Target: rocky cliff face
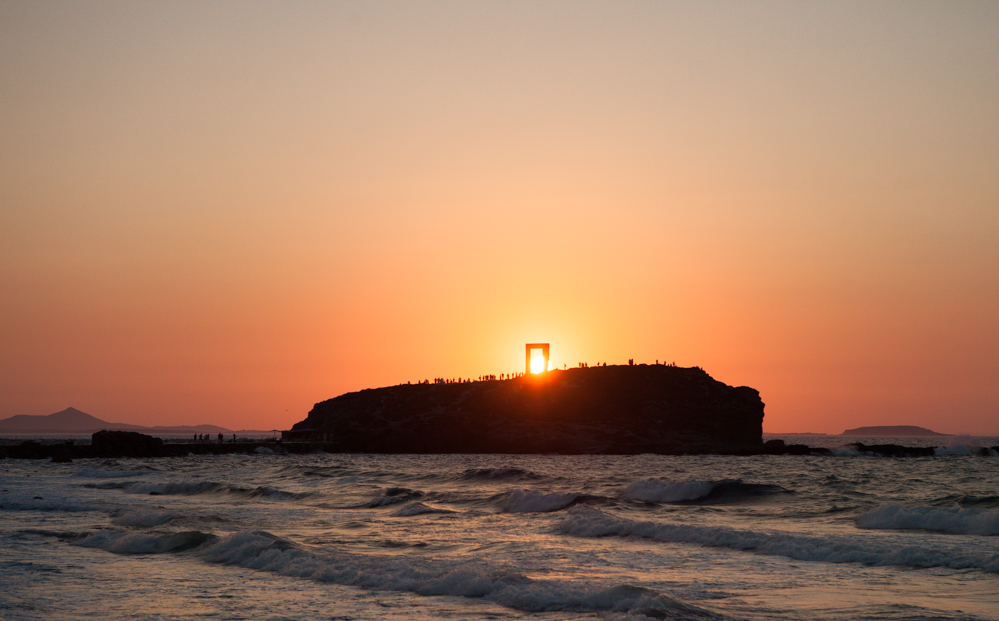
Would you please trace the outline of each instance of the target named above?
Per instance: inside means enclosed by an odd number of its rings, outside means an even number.
[[[761,445],[764,406],[756,390],[746,387],[731,387],[715,380],[700,368],[683,368],[654,365],[634,365],[568,369],[514,379],[451,384],[409,384],[350,393],[316,404],[306,419],[293,426],[287,438],[327,441],[335,451],[386,453],[550,453],[577,454],[694,453],[716,452]]]

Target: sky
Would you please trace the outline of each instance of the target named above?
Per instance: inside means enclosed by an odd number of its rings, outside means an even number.
[[[146,425],[216,424],[234,429],[285,429],[304,418],[313,404],[350,391],[422,380],[522,371],[524,343],[549,341],[553,366],[667,362],[703,368],[720,382],[755,387],[765,404],[764,432],[837,432],[863,425],[918,424],[944,433],[999,434],[999,2],[14,2],[0,0],[0,417],[48,414],[72,406],[105,420]]]

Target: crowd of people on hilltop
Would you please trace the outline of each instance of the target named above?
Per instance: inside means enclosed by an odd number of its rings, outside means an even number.
[[[509,373],[507,374],[491,374],[481,375],[476,378],[435,378],[432,380],[423,380],[418,384],[443,384],[470,383],[478,381],[492,381],[512,379],[525,375],[522,373]]]
[[[503,374],[491,374],[481,375],[476,378],[447,378],[439,377],[432,380],[426,379],[416,382],[418,384],[453,384],[479,382],[486,381],[507,380],[522,377],[526,373],[507,373]],[[584,362],[578,362],[578,368],[590,368],[591,364]],[[663,361],[662,366],[676,367],[676,362],[666,363]],[[592,366],[596,367],[607,366],[606,362],[599,362]],[[635,364],[633,359],[629,359],[628,363],[631,367]],[[658,358],[655,363],[658,367],[661,364]],[[567,369],[567,365],[563,365],[563,369]]]

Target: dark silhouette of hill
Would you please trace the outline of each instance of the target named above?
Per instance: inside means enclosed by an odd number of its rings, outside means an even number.
[[[893,437],[916,436],[930,437],[939,436],[949,436],[952,434],[945,434],[932,431],[928,429],[917,426],[900,425],[898,426],[868,426],[845,430],[841,435],[848,436],[860,436],[875,437],[884,436]]]
[[[321,441],[338,451],[384,453],[527,453],[612,454],[714,452],[762,446],[763,404],[757,391],[748,387],[732,387],[715,380],[699,368],[684,368],[662,365],[624,365],[560,370],[512,379],[443,384],[408,384],[353,392],[316,404],[308,416],[285,434],[285,439]]]
[[[18,415],[0,420],[0,433],[25,434],[82,433],[92,433],[103,430],[126,431],[134,431],[146,433],[174,434],[191,433],[232,433],[232,430],[212,425],[153,427],[107,422],[71,407],[62,411],[48,415]]]
[[[112,425],[117,429],[137,429],[138,426],[109,423],[71,407],[62,411],[45,416],[27,415],[19,415],[0,420],[0,431],[4,432],[25,433],[48,433],[74,431],[79,430],[80,433],[85,433],[89,430],[109,429],[108,425]]]

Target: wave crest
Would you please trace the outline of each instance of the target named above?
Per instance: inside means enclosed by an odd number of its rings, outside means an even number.
[[[786,489],[774,485],[747,483],[737,479],[727,479],[715,481],[681,481],[673,482],[650,479],[642,479],[631,484],[624,490],[624,498],[652,503],[677,503],[699,501],[706,503],[716,502],[720,503],[744,501],[776,494],[789,493]]]
[[[426,514],[441,514],[454,513],[454,511],[430,506],[420,502],[409,502],[392,513],[393,517],[408,517]]]
[[[185,495],[218,494],[232,495],[244,498],[263,498],[275,500],[300,500],[313,496],[314,492],[290,492],[268,487],[244,488],[228,484],[208,481],[159,483],[139,481],[110,481],[102,483],[84,483],[83,487],[95,489],[120,489],[128,493],[148,495]]]
[[[716,483],[707,481],[692,481],[670,482],[646,479],[634,482],[625,489],[624,496],[629,499],[653,503],[669,503],[695,499],[707,496],[715,487]]]
[[[556,580],[535,579],[480,561],[449,560],[361,554],[338,551],[320,554],[265,532],[237,532],[198,553],[204,560],[272,572],[282,575],[370,589],[403,591],[425,596],[453,596],[485,599],[517,610],[532,612],[612,612],[638,614],[652,618],[686,620],[720,618],[715,613],[675,600],[646,588],[624,585],[607,587]]]
[[[999,573],[999,555],[971,554],[959,549],[923,546],[896,546],[865,535],[852,536],[838,535],[814,536],[783,532],[764,532],[735,530],[730,528],[631,520],[615,517],[587,506],[575,506],[555,529],[565,534],[583,537],[637,537],[667,543],[689,544],[754,552],[760,554],[786,557],[798,560],[832,563],[859,563],[869,565],[913,567],[919,568],[944,567],[955,569],[979,569],[991,573]]]
[[[215,535],[198,531],[186,531],[166,534],[142,533],[114,530],[103,530],[79,539],[73,544],[83,547],[99,548],[111,552],[119,554],[158,554],[187,551],[218,539]]]
[[[868,529],[928,530],[958,534],[968,534],[994,536],[999,535],[999,510],[963,508],[907,507],[897,504],[885,504],[877,507],[859,516],[856,521],[858,527]]]
[[[390,487],[383,490],[381,496],[374,498],[368,503],[368,507],[378,507],[408,502],[415,499],[423,497],[424,493],[418,490],[414,490],[402,487]]]

